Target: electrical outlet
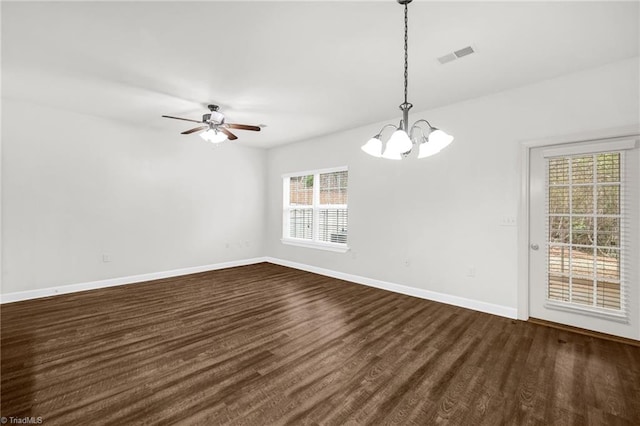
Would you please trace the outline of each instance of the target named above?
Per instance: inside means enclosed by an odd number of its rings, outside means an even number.
[[[107,263],[112,262],[112,258],[110,254],[103,254],[102,259],[104,263]]]
[[[516,218],[515,216],[503,216],[500,221],[500,226],[515,226],[517,225]]]
[[[475,277],[476,273],[476,270],[474,266],[467,266],[466,271],[467,278],[468,277]]]

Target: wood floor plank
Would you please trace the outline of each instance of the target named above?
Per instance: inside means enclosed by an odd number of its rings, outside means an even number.
[[[314,425],[385,424],[408,425],[444,424],[477,425],[521,424],[640,425],[640,347],[561,329],[507,319],[376,289],[267,263],[1,305],[0,414],[13,417],[42,416],[46,425],[91,424]]]

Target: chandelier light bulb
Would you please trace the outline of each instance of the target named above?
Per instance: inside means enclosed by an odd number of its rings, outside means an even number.
[[[387,148],[388,150],[390,145],[394,151],[400,154],[410,151],[412,148],[412,143],[407,133],[401,129],[397,129],[392,135],[387,144]]]
[[[407,134],[404,130],[399,129],[394,132],[389,140],[386,145],[386,148],[382,156],[383,158],[395,160],[402,160],[402,154],[411,151],[412,146],[412,142]]]
[[[453,136],[449,135],[445,132],[436,128],[435,130],[430,133],[428,137],[429,144],[433,144],[439,151],[443,149],[449,145],[453,140]]]
[[[420,143],[418,157],[419,159],[428,157],[436,154],[440,152],[440,148],[439,150],[437,146],[428,142],[425,142],[421,144]]]
[[[402,158],[402,153],[399,152],[395,150],[391,147],[390,146],[389,142],[387,142],[387,145],[385,150],[383,154],[382,153],[382,158],[388,159],[391,160],[401,160]]]
[[[382,157],[382,142],[379,137],[380,136],[376,136],[372,138],[364,145],[361,148],[364,152],[372,156],[377,158]]]

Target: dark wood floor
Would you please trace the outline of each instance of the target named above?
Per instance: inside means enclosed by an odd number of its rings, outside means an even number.
[[[269,264],[260,264],[169,279],[3,305],[1,309],[1,416],[42,416],[45,424],[228,424],[261,425],[281,424],[516,425],[640,425],[640,348],[405,296]]]

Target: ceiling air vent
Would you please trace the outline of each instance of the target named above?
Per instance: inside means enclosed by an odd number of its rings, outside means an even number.
[[[461,49],[454,52],[455,56],[459,58],[466,56],[470,54],[474,53],[474,49],[470,46],[468,46],[466,47]]]
[[[459,58],[475,53],[475,48],[468,46],[461,49],[457,50],[453,52],[437,58],[441,64],[445,64],[453,61]]]
[[[438,60],[441,64],[445,64],[449,62],[453,61],[457,59],[457,57],[454,53],[450,53],[450,54],[445,55],[438,58]]]

